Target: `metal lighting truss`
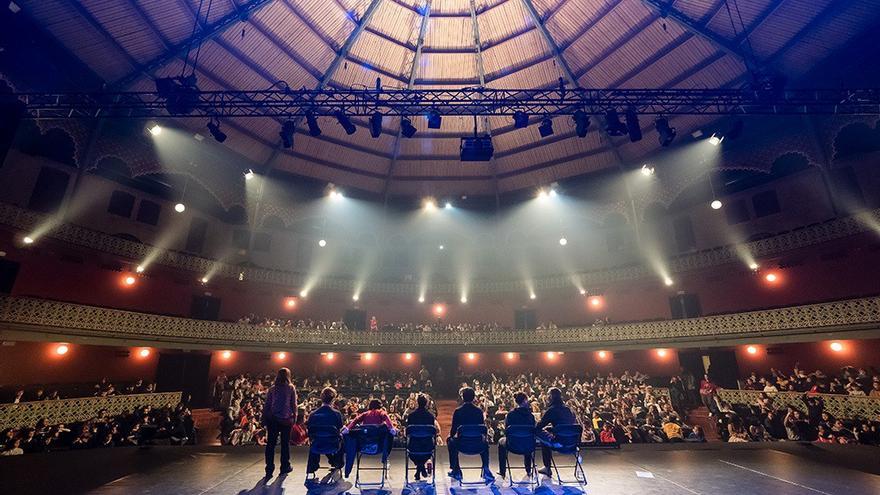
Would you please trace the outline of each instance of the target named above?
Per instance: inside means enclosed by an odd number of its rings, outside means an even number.
[[[880,115],[880,89],[744,90],[732,89],[510,89],[467,88],[455,90],[379,90],[351,89],[232,91],[194,91],[186,94],[187,113],[171,113],[166,99],[155,92],[55,93],[19,93],[15,95],[26,105],[30,119],[102,118],[146,118],[172,115],[178,117],[271,117],[282,118],[303,117],[308,112],[322,116],[342,113],[352,116],[368,116],[377,111],[390,116],[423,115],[432,110],[444,115],[510,116],[519,111],[534,115],[572,115],[577,109],[593,115],[601,115],[611,109],[622,110],[634,107],[639,114],[652,115],[831,115]]]

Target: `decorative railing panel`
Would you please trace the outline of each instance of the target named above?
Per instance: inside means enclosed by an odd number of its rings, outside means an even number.
[[[475,349],[511,346],[565,349],[569,346],[591,347],[621,345],[643,342],[661,345],[679,339],[689,340],[733,338],[880,328],[880,296],[784,308],[696,318],[543,330],[499,330],[487,332],[371,332],[270,327],[163,316],[30,298],[0,296],[0,326],[22,330],[74,336],[92,336],[121,339],[134,339],[215,346],[295,347],[332,350],[358,350],[385,347],[397,349],[423,349],[435,346]]]
[[[837,219],[736,246],[725,246],[669,259],[670,270],[674,273],[735,262],[740,259],[738,252],[743,249],[758,257],[764,257],[857,234],[867,230],[866,225],[880,224],[880,208],[854,216]],[[203,274],[210,272],[220,276],[296,287],[303,286],[304,274],[272,269],[237,266],[177,251],[161,250],[156,263]],[[123,239],[69,223],[59,223],[49,228],[49,236],[76,245],[135,260],[144,260],[156,247]],[[575,274],[583,286],[594,287],[609,283],[655,276],[653,269],[644,265],[629,265]],[[52,225],[52,220],[48,216],[5,203],[0,203],[0,223],[25,232],[30,232],[38,226]],[[472,283],[471,293],[503,293],[526,290],[525,282],[518,280],[486,281],[477,280]],[[366,291],[412,295],[420,290],[417,284],[401,282],[368,282]],[[537,289],[571,288],[571,275],[556,275],[537,278],[534,282]],[[355,280],[324,277],[316,288],[344,291],[353,291]],[[456,293],[458,289],[455,284],[432,284],[429,292],[440,294]]]
[[[0,404],[0,431],[9,428],[33,427],[39,420],[46,419],[49,424],[71,423],[80,421],[84,421],[97,416],[103,409],[110,415],[132,412],[140,407],[147,406],[158,408],[169,406],[174,407],[181,401],[182,392],[121,395],[112,397],[93,397],[27,402],[16,404]]]
[[[822,398],[824,402],[824,409],[837,418],[862,418],[875,419],[880,417],[880,398],[827,394],[810,394]],[[755,405],[762,393],[761,391],[725,389],[719,391],[719,398],[731,404],[738,404]],[[806,413],[806,408],[802,398],[804,394],[797,392],[779,392],[767,394],[773,398],[774,408],[786,408],[790,405]]]

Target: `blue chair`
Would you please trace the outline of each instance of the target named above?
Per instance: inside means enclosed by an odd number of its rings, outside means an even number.
[[[480,455],[484,452],[488,452],[488,430],[486,425],[460,425],[457,431],[457,444],[459,455]],[[486,481],[481,479],[481,481],[469,481],[459,480],[460,486],[474,486],[487,485]],[[479,469],[482,473],[482,464],[478,467],[461,467],[461,471]]]
[[[339,429],[331,425],[316,425],[308,427],[308,435],[310,442],[310,448],[309,452],[312,454],[332,456],[341,454],[342,448],[342,437]],[[307,473],[306,474],[306,480],[313,480],[317,478],[317,472]]]
[[[388,440],[388,431],[386,425],[363,425],[357,429],[350,432],[349,434],[357,434],[357,449],[355,487],[358,488],[366,487],[380,489],[384,487],[387,474],[386,443]],[[362,469],[365,471],[381,471],[381,479],[377,482],[360,482],[360,474]],[[382,460],[380,467],[361,467],[361,459],[364,455],[369,456],[380,455]]]
[[[411,425],[406,428],[405,432],[407,439],[406,447],[405,472],[405,484],[409,486],[409,464],[411,455],[420,456],[429,456],[433,466],[430,485],[434,486],[436,483],[436,443],[437,429],[432,425]]]
[[[502,466],[502,470],[510,475],[511,471],[509,459],[509,454],[515,454],[523,456],[531,455],[532,459],[532,464],[531,469],[527,472],[528,480],[515,482],[511,474],[510,479],[510,486],[537,486],[539,482],[535,465],[536,436],[534,427],[525,425],[511,425],[506,428],[505,434],[506,444],[508,455],[506,465]]]
[[[565,455],[573,455],[575,464],[559,466],[556,462],[554,455],[552,459],[552,466],[556,475],[557,482],[561,485],[577,485],[582,487],[587,485],[587,480],[582,464],[582,458],[580,452],[580,444],[584,427],[578,424],[570,424],[566,425],[557,425],[553,427],[553,444],[559,447],[548,446],[554,452]],[[563,479],[559,472],[559,468],[573,468],[574,472],[574,479]]]

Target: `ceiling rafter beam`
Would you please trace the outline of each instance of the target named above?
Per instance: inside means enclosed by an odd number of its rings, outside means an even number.
[[[480,82],[480,87],[483,88],[486,84],[485,72],[481,47],[481,39],[477,14],[475,0],[470,0],[470,10],[473,34],[473,45],[476,67]],[[500,208],[500,202],[499,183],[497,169],[497,164],[493,155],[489,161],[489,166],[493,179],[493,187],[496,203],[496,209]],[[488,116],[483,116],[483,121],[484,131],[491,141],[492,133]],[[474,128],[475,134],[478,130]],[[475,116],[475,128],[476,127],[476,118]]]
[[[416,47],[410,69],[407,89],[412,90],[416,81],[416,77],[418,73],[419,61],[421,57],[426,33],[431,14],[432,0],[426,0],[423,10]],[[395,139],[391,160],[385,177],[385,181],[383,189],[383,202],[387,205],[391,183],[396,165],[400,155],[400,147],[402,135],[402,128],[399,128]]]
[[[109,32],[79,0],[66,0],[66,3],[72,8],[91,26],[96,30],[103,39],[117,50],[126,60],[128,64],[140,74],[145,72],[141,69],[141,65]]]

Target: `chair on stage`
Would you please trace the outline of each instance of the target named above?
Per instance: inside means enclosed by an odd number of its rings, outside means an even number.
[[[412,425],[407,427],[405,432],[407,439],[406,447],[405,472],[405,484],[409,486],[409,470],[410,456],[424,457],[428,457],[434,467],[432,470],[430,485],[436,485],[436,443],[437,429],[432,425]]]
[[[332,456],[341,454],[343,442],[339,429],[331,425],[314,425],[307,428],[310,445],[309,454]],[[306,472],[306,480],[308,481],[317,479],[317,471],[310,473]]]
[[[544,445],[556,453],[573,456],[575,462],[570,465],[557,465],[554,455],[552,458],[552,467],[556,476],[557,482],[561,485],[577,485],[582,487],[587,485],[587,480],[582,464],[582,458],[580,452],[580,442],[582,437],[583,429],[582,425],[576,424],[569,424],[567,425],[555,425],[553,428],[553,440],[552,445],[548,445],[545,441]],[[574,472],[574,479],[563,479],[559,472],[559,468],[573,468]]]
[[[476,455],[478,456],[488,451],[488,430],[486,425],[475,425],[462,425],[458,427],[456,440],[459,456],[463,454],[472,456]],[[463,479],[459,481],[460,486],[481,486],[491,484],[482,479],[479,481],[464,481]],[[461,467],[461,471],[470,470],[479,470],[482,474],[482,464],[479,466]]]
[[[510,476],[510,486],[524,486],[533,487],[539,484],[535,462],[536,439],[534,427],[526,425],[509,425],[505,431],[506,447],[508,454],[505,466],[500,467],[505,472]],[[531,469],[526,473],[528,477],[527,481],[513,481],[512,470],[510,466],[509,457],[510,453],[523,456],[531,456],[532,460]]]
[[[364,487],[378,489],[383,489],[387,475],[388,464],[386,454],[386,443],[388,440],[388,431],[386,425],[363,425],[348,434],[357,434],[357,445],[355,487],[359,489]],[[361,470],[366,471],[381,471],[381,477],[379,481],[375,482],[361,482],[360,477]],[[377,456],[381,456],[381,465],[377,467],[362,467],[361,462],[362,456]]]

